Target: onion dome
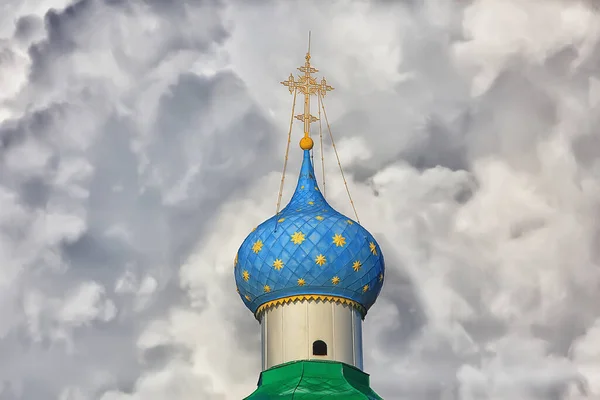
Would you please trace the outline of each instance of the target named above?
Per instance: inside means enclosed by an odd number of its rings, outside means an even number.
[[[235,259],[234,273],[238,291],[244,303],[257,317],[261,310],[270,305],[309,298],[347,303],[361,310],[363,317],[376,300],[382,287],[385,273],[384,259],[379,246],[371,234],[358,223],[333,209],[322,195],[316,181],[310,151],[305,149],[303,161],[296,189],[288,205],[278,214],[265,221],[249,234],[240,247]]]

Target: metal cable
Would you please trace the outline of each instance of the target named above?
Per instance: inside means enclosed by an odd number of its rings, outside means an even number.
[[[289,130],[288,134],[288,138],[285,155],[283,170],[282,175],[278,197],[276,213],[277,217],[279,215],[284,184],[285,177],[287,166],[290,146],[295,107],[297,94],[297,89],[295,89],[294,92],[292,110],[291,114]],[[277,229],[278,223],[276,220],[275,230]]]
[[[319,126],[320,148],[321,159],[322,171],[323,191],[323,195],[325,199],[326,197],[326,186],[325,177],[324,158],[323,137],[322,133],[321,110],[321,97],[319,93],[318,99],[318,103],[319,107],[318,112]]]
[[[325,107],[320,92],[319,95],[319,101],[322,108],[326,123],[329,133],[332,144],[341,173],[345,187],[357,221],[360,225],[360,221],[353,201],[350,193],[349,189],[339,157],[330,127],[326,113]]]

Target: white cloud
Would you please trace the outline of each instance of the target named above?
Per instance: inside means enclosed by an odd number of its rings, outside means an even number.
[[[358,1],[221,2],[173,1],[8,1],[0,7],[0,262],[0,398],[80,400],[239,399],[253,391],[259,373],[259,326],[236,295],[231,268],[235,253],[248,231],[274,213],[292,97],[279,82],[303,62],[308,28],[312,30],[313,63],[336,89],[325,98],[328,115],[361,222],[379,238],[389,264],[385,289],[365,322],[366,368],[378,393],[388,399],[600,399],[598,347],[598,210],[600,199],[598,152],[598,62],[600,18],[586,1]],[[353,215],[332,149],[326,145],[327,197],[338,210]],[[295,135],[283,199],[289,198],[300,159]]]

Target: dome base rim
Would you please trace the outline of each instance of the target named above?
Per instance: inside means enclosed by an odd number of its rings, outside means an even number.
[[[365,317],[367,312],[366,308],[354,300],[345,297],[319,294],[307,294],[286,296],[266,302],[259,306],[254,314],[255,318],[259,321],[263,313],[272,308],[280,305],[284,305],[289,303],[309,301],[313,300],[314,301],[330,302],[340,304],[345,304],[354,308],[359,311],[363,320]]]

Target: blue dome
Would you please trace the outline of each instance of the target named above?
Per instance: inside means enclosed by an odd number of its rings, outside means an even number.
[[[315,177],[309,151],[304,151],[304,158],[297,186],[290,202],[280,213],[259,225],[244,241],[235,258],[234,273],[238,291],[245,305],[255,314],[261,305],[275,300],[304,295],[322,295],[351,300],[362,306],[364,314],[374,304],[383,284],[384,272],[384,259],[378,244],[369,232],[356,222],[336,211],[328,204],[319,190]]]

